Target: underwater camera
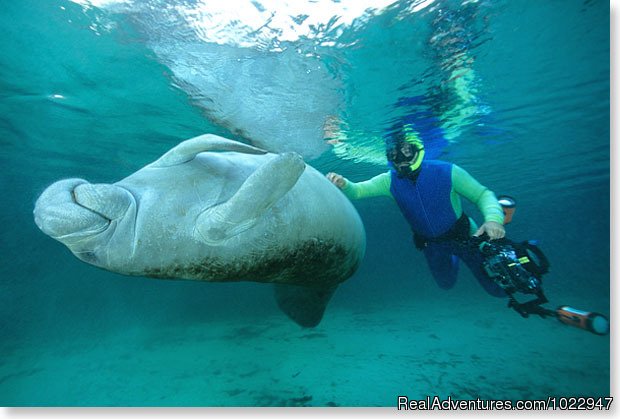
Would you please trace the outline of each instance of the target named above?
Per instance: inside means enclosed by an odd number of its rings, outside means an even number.
[[[499,239],[492,242],[484,240],[478,243],[478,248],[484,257],[483,267],[489,277],[505,291],[509,298],[508,306],[516,311],[523,317],[528,317],[531,313],[544,317],[555,317],[562,323],[586,330],[598,335],[605,335],[609,333],[609,321],[607,317],[599,313],[580,310],[567,306],[560,306],[555,311],[540,306],[548,301],[543,292],[541,276],[548,272],[549,262],[537,245],[535,241],[516,243],[506,239]],[[516,293],[536,295],[534,299],[526,302],[520,302],[514,297]]]
[[[517,243],[505,238],[492,240],[484,237],[470,238],[467,245],[477,247],[483,256],[482,267],[490,279],[498,285],[505,291],[509,298],[508,307],[513,309],[523,317],[527,317],[531,314],[538,315],[543,318],[548,317],[556,318],[562,323],[568,325],[600,335],[608,335],[610,328],[609,319],[601,313],[580,310],[569,306],[563,305],[554,310],[541,307],[549,301],[543,293],[541,277],[549,271],[549,262],[535,241],[529,241]],[[508,224],[512,220],[516,207],[516,200],[508,195],[500,195],[498,201],[504,213],[504,224]],[[518,302],[514,294],[528,294],[536,297],[525,302]]]
[[[479,245],[479,249],[485,257],[483,267],[489,277],[510,295],[518,292],[526,294],[540,294],[542,285],[540,277],[548,271],[549,264],[547,259],[535,242],[512,243],[507,240],[499,240],[494,243],[487,241],[482,241]]]

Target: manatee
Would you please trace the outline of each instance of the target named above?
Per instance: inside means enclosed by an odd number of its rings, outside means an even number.
[[[78,178],[60,180],[48,187],[36,201],[34,212],[35,223],[44,233],[61,242],[80,260],[119,274],[165,279],[180,279],[213,282],[251,281],[274,284],[275,299],[282,311],[302,327],[314,327],[320,322],[328,302],[338,286],[355,272],[365,253],[365,232],[359,215],[348,199],[319,172],[305,163],[297,153],[274,154],[258,148],[211,134],[206,134],[182,142],[155,161],[114,184],[93,184]]]

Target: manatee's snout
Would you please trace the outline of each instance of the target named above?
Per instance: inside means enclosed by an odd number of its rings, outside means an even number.
[[[36,202],[34,210],[34,218],[37,225],[43,232],[53,238],[63,242],[77,236],[82,237],[99,232],[107,227],[109,221],[101,215],[83,206],[76,202],[75,191],[81,185],[90,185],[84,179],[65,179],[57,182],[48,187],[41,195]]]
[[[81,179],[67,179],[56,182],[46,189],[36,202],[34,212],[35,222],[42,231],[52,237],[66,244],[70,244],[103,231],[109,226],[111,221],[122,217],[135,202],[133,196],[126,190],[115,185],[107,184],[91,184]]]

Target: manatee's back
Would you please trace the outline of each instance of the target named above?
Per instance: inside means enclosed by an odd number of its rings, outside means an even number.
[[[210,257],[216,257],[220,249],[214,248],[197,239],[194,233],[196,220],[201,213],[207,209],[227,201],[260,163],[261,155],[255,156],[232,152],[201,153],[188,162],[166,167],[147,166],[115,184],[131,192],[137,203],[133,232],[129,225],[116,232],[111,243],[111,248],[118,248],[115,265],[134,274],[145,274],[144,272],[170,271],[170,266],[180,266]],[[130,249],[120,243],[123,241],[132,241]]]

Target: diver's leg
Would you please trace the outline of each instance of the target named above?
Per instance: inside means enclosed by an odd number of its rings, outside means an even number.
[[[507,296],[505,292],[501,287],[491,280],[482,266],[484,259],[482,253],[477,249],[467,249],[459,253],[459,256],[466,264],[472,273],[486,292],[495,297],[505,297]]]
[[[429,243],[423,250],[425,256],[430,270],[438,286],[443,289],[449,289],[453,287],[456,282],[458,271],[458,257],[452,254],[444,244],[438,243]]]

